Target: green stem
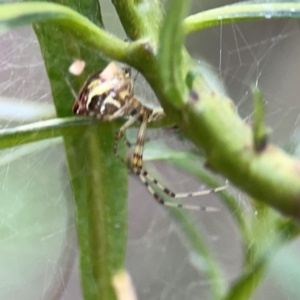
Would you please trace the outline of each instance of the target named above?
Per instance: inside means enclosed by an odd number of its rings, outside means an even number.
[[[267,3],[253,4],[243,3],[225,6],[192,15],[186,18],[183,23],[183,29],[186,35],[190,34],[199,30],[202,30],[206,28],[232,23],[249,21],[254,20],[284,19],[300,19],[300,4],[296,2],[273,3],[265,2]]]
[[[79,133],[83,133],[87,128],[98,121],[96,120],[89,118],[68,117],[70,118],[54,119],[32,123],[12,128],[5,129],[0,131],[1,138],[0,141],[0,149],[2,149],[24,144],[41,140],[55,137],[71,135],[75,135]]]
[[[111,35],[87,19],[87,18],[73,10],[65,6],[53,3],[35,2],[28,2],[24,3],[0,4],[0,31],[9,28],[26,25],[35,22],[52,22],[55,24],[60,25],[64,28],[67,29],[76,36],[80,36],[81,41],[87,46],[101,52],[98,54],[105,56],[121,61],[126,61],[129,45],[129,44]],[[130,45],[131,49],[135,47],[134,45]],[[137,47],[141,47],[138,44]]]
[[[141,38],[145,38],[150,39],[152,43],[156,44],[158,36],[159,28],[161,21],[163,13],[162,12],[162,7],[160,1],[156,0],[141,0],[137,1],[133,0],[112,0],[123,26],[127,34],[132,40],[136,40]]]

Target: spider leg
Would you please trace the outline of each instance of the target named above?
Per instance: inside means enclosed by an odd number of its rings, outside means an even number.
[[[124,131],[120,137],[118,137],[118,139],[122,139],[125,143],[127,147],[127,148],[131,148],[131,147],[136,144],[134,144],[129,141],[124,133]]]
[[[150,193],[155,199],[159,203],[165,206],[188,209],[191,210],[214,211],[218,211],[219,209],[215,207],[204,207],[200,206],[188,205],[166,201],[157,193],[155,191],[150,184],[152,183],[158,187],[162,192],[169,196],[173,198],[182,198],[193,197],[210,194],[211,193],[216,193],[226,189],[228,186],[227,181],[224,186],[219,187],[207,190],[190,193],[175,193],[171,190],[164,186],[157,180],[150,175],[147,171],[142,168],[143,164],[143,153],[148,117],[147,113],[143,111],[143,115],[142,123],[139,130],[137,138],[136,146],[130,163],[130,167],[133,173],[139,176],[139,178],[147,188]],[[127,147],[131,147],[131,143],[127,139],[124,134],[125,130],[137,121],[141,116],[141,111],[132,116],[117,132],[115,138],[114,148],[114,152],[119,159],[123,160],[118,154],[118,143],[121,138],[125,141]],[[122,108],[115,113],[115,114],[108,117],[106,121],[110,121],[124,114],[124,111]]]
[[[118,143],[120,139],[123,139],[125,142],[127,147],[131,147],[132,145],[127,139],[125,135],[124,134],[125,130],[133,124],[139,119],[140,115],[140,113],[138,113],[136,114],[130,118],[125,123],[116,133],[115,138],[113,151],[116,156],[123,161],[123,160],[118,153]]]
[[[106,122],[110,122],[124,115],[125,110],[126,112],[127,106],[128,105],[124,105],[116,111],[111,115],[96,115],[96,118]]]
[[[69,80],[65,75],[64,78],[64,79],[72,94],[72,97],[73,95],[75,102],[77,98],[77,94],[74,89]]]
[[[166,201],[157,193],[155,191],[151,186],[149,182],[148,180],[147,182],[147,177],[143,176],[142,174],[146,172],[147,173],[145,170],[141,170],[143,171],[139,174],[139,177],[142,182],[147,188],[150,193],[155,199],[159,204],[170,207],[187,209],[190,210],[200,210],[209,212],[218,211],[221,209],[214,207],[207,207],[191,205],[187,205],[179,203],[175,203],[167,201]]]
[[[146,178],[148,182],[150,182],[154,184],[164,193],[170,197],[175,198],[179,198],[196,197],[206,195],[213,193],[217,193],[227,189],[228,187],[228,180],[226,180],[225,185],[210,189],[200,191],[184,193],[176,193],[169,189],[163,185],[156,179],[151,176],[146,170],[142,169],[141,171],[141,175]]]
[[[123,108],[123,113],[128,116],[132,116],[125,123],[117,132],[115,138],[114,149],[114,153],[117,154],[118,142],[122,138],[125,142],[127,147],[129,148],[133,145],[128,141],[124,133],[127,128],[128,128],[143,116],[143,120],[146,119],[147,121],[147,116],[146,112],[142,109],[142,107],[140,103],[137,99],[133,97],[133,98],[129,100],[129,102],[122,106],[119,110]],[[137,146],[137,142],[136,142],[136,148]],[[140,128],[139,135],[141,130]]]
[[[156,179],[149,175],[147,171],[143,169],[143,152],[146,130],[148,119],[146,112],[143,112],[143,120],[138,133],[137,141],[133,156],[131,162],[131,169],[133,173],[139,176],[139,178],[147,188],[150,193],[156,200],[159,203],[166,206],[181,208],[193,210],[216,211],[220,209],[213,207],[203,207],[191,205],[184,205],[166,201],[158,194],[155,191],[150,184],[151,183],[155,184],[159,189],[167,195],[174,198],[181,198],[194,197],[219,192],[227,188],[227,181],[224,186],[208,190],[201,191],[190,193],[175,193],[161,184]]]
[[[130,164],[131,170],[137,175],[139,175],[142,168],[143,160],[142,162],[143,156],[143,151],[144,147],[146,130],[147,126],[148,117],[146,112],[143,112],[143,116],[141,125],[138,134],[136,144],[132,158]]]

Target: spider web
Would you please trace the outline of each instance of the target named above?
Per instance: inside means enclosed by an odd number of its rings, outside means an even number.
[[[74,220],[74,212],[63,147],[59,138],[48,141],[1,151],[0,160],[0,232],[0,299],[22,300],[44,299],[81,300],[81,296],[78,270],[76,230]],[[286,144],[289,138],[297,135],[300,121],[299,86],[299,65],[300,34],[297,22],[268,20],[263,22],[236,23],[206,30],[187,39],[187,47],[210,79],[211,84],[215,84],[234,99],[240,115],[247,121],[251,120],[253,110],[251,84],[258,84],[263,93],[267,106],[266,122],[273,130],[271,138],[274,143]],[[143,185],[133,177],[129,180],[129,234],[126,265],[135,285],[139,299],[153,300],[158,299],[209,299],[209,279],[204,276],[205,270],[200,258],[190,255],[179,230],[165,209],[156,204]],[[30,26],[0,35],[0,96],[0,115],[2,129],[51,117],[54,113],[49,85],[36,38]],[[222,211],[214,214],[191,212],[190,216],[206,234],[206,239],[216,255],[228,281],[233,281],[239,274],[243,257],[238,233],[230,213],[223,206]],[[200,184],[170,167],[153,164],[152,169],[161,173],[162,178],[179,192],[198,190]],[[279,299],[288,298],[288,292],[282,290],[271,273],[253,299]],[[125,36],[111,7],[105,7],[104,18],[109,30],[121,37]],[[192,200],[195,205],[221,206],[216,195]],[[196,3],[194,12],[209,8]],[[245,204],[243,195],[237,194],[241,206]],[[276,260],[269,273],[278,271]],[[149,98],[148,92],[144,92],[143,98]],[[164,135],[161,140],[173,139]],[[290,248],[295,249],[296,242]],[[220,77],[225,81],[220,83]]]

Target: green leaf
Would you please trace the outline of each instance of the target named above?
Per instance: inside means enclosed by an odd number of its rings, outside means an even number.
[[[72,126],[71,130],[61,128],[62,122],[57,126],[53,120],[48,125],[42,124],[30,129],[30,124],[23,132],[27,142],[36,138],[33,134],[37,134],[38,139],[53,135],[63,134],[76,210],[77,227],[80,249],[80,263],[83,294],[86,299],[116,299],[112,284],[112,279],[115,273],[124,268],[127,230],[127,168],[113,154],[113,148],[115,131],[113,124],[91,122],[89,127],[83,118],[85,125],[76,127]],[[73,97],[65,81],[66,76],[70,77],[67,70],[70,64],[77,59],[85,60],[87,66],[83,75],[70,81],[77,91],[84,82],[88,74],[102,68],[106,64],[95,49],[106,43],[107,50],[111,47],[111,54],[123,55],[125,43],[108,35],[98,26],[101,22],[100,10],[98,1],[85,1],[84,5],[79,1],[72,1],[72,8],[89,16],[90,20],[65,6],[49,3],[42,3],[36,2],[5,4],[0,7],[0,23],[1,28],[13,27],[27,24],[35,21],[34,28],[39,41],[51,87],[57,114],[59,118],[72,115]],[[16,142],[16,132],[10,132],[2,145],[21,143],[20,139]],[[118,51],[118,43],[121,47]],[[51,134],[51,126],[54,130]]]
[[[127,181],[126,179],[127,171],[122,164],[111,154],[114,141],[114,133],[110,124],[100,124],[92,126],[83,134],[73,137],[66,137],[65,142],[66,150],[69,163],[69,167],[76,207],[77,227],[80,245],[80,263],[83,292],[85,299],[115,299],[114,292],[112,286],[112,278],[118,271],[124,268],[124,263],[126,247],[127,209]]]

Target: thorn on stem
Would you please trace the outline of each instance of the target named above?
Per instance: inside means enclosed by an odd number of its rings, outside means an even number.
[[[254,109],[253,130],[253,138],[254,150],[258,153],[262,152],[267,146],[268,142],[268,139],[270,131],[269,128],[266,127],[264,123],[264,112],[265,104],[264,106],[263,96],[257,86],[253,86],[255,87],[252,87],[252,92],[254,100]]]

